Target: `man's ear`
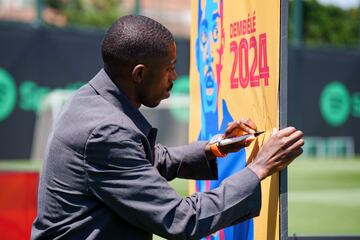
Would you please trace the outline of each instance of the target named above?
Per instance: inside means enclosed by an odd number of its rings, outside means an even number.
[[[133,69],[132,74],[132,80],[137,83],[141,83],[143,80],[145,76],[146,67],[142,64],[140,64],[136,65]]]

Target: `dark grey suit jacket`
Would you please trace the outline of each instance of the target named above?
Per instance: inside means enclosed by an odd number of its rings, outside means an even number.
[[[261,203],[259,178],[248,168],[226,179],[220,187],[210,192],[198,193],[182,199],[166,182],[176,177],[201,179],[216,179],[217,175],[216,161],[209,163],[204,154],[205,142],[197,142],[186,146],[170,148],[155,144],[156,132],[139,112],[118,89],[102,69],[89,83],[81,88],[68,103],[56,123],[48,146],[40,179],[38,202],[38,213],[32,228],[32,239],[132,239],[151,239],[154,233],[169,239],[197,239],[220,229],[258,215],[260,210]]]

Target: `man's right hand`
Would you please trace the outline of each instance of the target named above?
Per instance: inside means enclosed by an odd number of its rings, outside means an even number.
[[[293,127],[288,127],[273,134],[266,142],[260,150],[254,160],[247,166],[262,180],[276,172],[280,171],[290,164],[295,158],[302,154],[302,148],[301,148],[304,144],[303,133]]]

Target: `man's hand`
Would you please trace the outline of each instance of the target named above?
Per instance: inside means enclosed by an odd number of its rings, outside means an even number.
[[[245,134],[254,133],[256,132],[257,127],[254,122],[250,119],[246,118],[243,118],[243,119],[229,123],[226,129],[224,134],[220,137],[223,138],[231,138],[240,136]],[[220,151],[225,154],[239,151],[240,149],[245,147],[249,145],[256,138],[252,137],[250,137],[245,140],[241,142],[239,142],[221,147]],[[206,148],[205,149],[206,155],[209,160],[211,159],[215,159],[216,157],[212,152],[210,149],[210,144],[207,144]]]
[[[297,130],[293,127],[288,127],[273,134],[266,142],[260,150],[254,160],[247,166],[262,180],[276,172],[277,172],[283,169],[287,166],[297,157],[302,154],[302,146],[304,145],[303,134],[301,131]]]
[[[247,118],[244,118],[239,121],[236,121],[229,123],[227,127],[224,135],[223,138],[232,138],[240,136],[246,134],[255,133],[257,128],[255,124],[251,119]],[[256,137],[249,137],[243,141],[221,147],[221,151],[225,153],[237,152],[238,151],[242,148],[249,146],[251,143],[255,138]]]

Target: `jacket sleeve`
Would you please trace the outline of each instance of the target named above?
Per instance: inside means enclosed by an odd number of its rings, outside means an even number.
[[[141,136],[116,126],[108,126],[93,133],[88,140],[85,152],[85,164],[88,186],[88,190],[123,219],[147,232],[151,232],[168,239],[198,239],[218,230],[258,215],[260,210],[261,198],[260,182],[258,178],[251,170],[247,168],[224,180],[221,186],[209,192],[196,193],[188,197],[182,198],[170,187],[166,181],[145,157],[145,153],[141,141]]]
[[[154,153],[154,165],[165,179],[171,180],[177,177],[179,178],[192,179],[204,179],[215,180],[218,178],[217,165],[217,159],[209,161],[206,157],[205,152],[205,145],[208,143],[205,141],[201,141],[199,142],[195,142],[191,144],[177,147],[166,147],[162,145],[158,144],[155,146]]]

